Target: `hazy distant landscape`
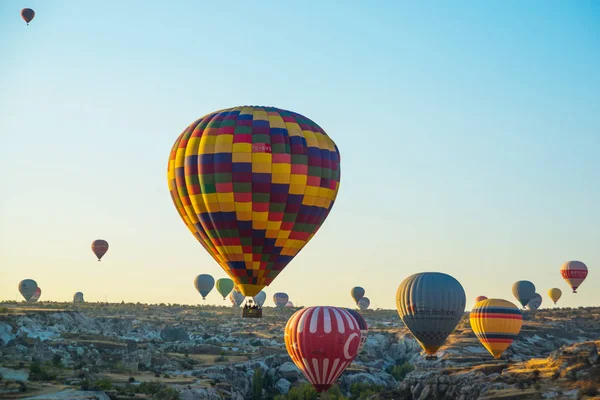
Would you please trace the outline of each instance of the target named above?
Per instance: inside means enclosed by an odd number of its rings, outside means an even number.
[[[0,398],[82,399],[316,399],[316,394],[290,359],[283,343],[284,325],[296,309],[264,308],[264,319],[242,319],[240,308],[204,306],[84,303],[49,303],[29,304],[10,302],[1,305],[0,324]],[[499,360],[493,360],[471,331],[467,314],[440,352],[438,360],[426,362],[418,344],[402,324],[395,310],[367,310],[362,313],[370,327],[365,347],[331,390],[322,399],[529,399],[597,399],[600,379],[600,307],[560,308],[524,312],[524,324],[519,336]]]

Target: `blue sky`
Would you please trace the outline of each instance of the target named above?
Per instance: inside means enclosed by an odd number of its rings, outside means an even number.
[[[165,173],[169,151],[178,134],[195,119],[214,110],[246,104],[272,105],[305,114],[324,128],[341,149],[342,179],[338,199],[322,229],[265,292],[286,291],[295,304],[351,306],[350,287],[363,285],[373,307],[393,308],[396,288],[411,273],[437,270],[455,276],[466,290],[468,308],[477,294],[514,300],[510,290],[514,280],[532,279],[548,307],[547,288],[563,289],[562,306],[599,305],[600,253],[600,3],[593,1],[434,2],[427,4],[406,1],[350,2],[319,1],[277,2],[127,1],[8,1],[0,2],[0,184],[0,298],[13,299],[20,279],[36,278],[46,300],[69,300],[76,291],[84,292],[87,300],[202,303],[192,284],[197,273],[226,276],[184,226],[169,197]],[[573,259],[585,261],[591,273],[574,296],[558,273],[561,263]],[[105,238],[112,246],[102,262],[95,261],[89,246],[95,238]],[[37,15],[28,27],[18,15],[22,7],[33,7]],[[224,304],[214,292],[206,302]]]

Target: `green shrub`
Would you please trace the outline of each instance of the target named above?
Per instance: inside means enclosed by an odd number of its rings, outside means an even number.
[[[357,382],[350,386],[351,400],[356,400],[363,399],[376,394],[380,393],[383,388],[382,386],[365,383],[361,382]]]
[[[391,375],[393,376],[396,381],[401,381],[405,378],[407,374],[414,370],[414,366],[411,364],[407,362],[403,363],[405,364],[394,366],[391,371]]]

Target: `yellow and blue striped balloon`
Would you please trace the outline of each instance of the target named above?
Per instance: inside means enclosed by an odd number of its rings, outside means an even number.
[[[512,303],[508,301],[500,299],[488,299],[477,303],[470,314],[470,323],[473,331],[485,348],[492,354],[494,358],[498,359],[519,334],[522,324],[522,315],[520,310]]]

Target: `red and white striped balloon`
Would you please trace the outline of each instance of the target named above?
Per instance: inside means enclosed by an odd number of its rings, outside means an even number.
[[[588,272],[587,266],[582,262],[578,261],[570,261],[563,264],[561,268],[561,274],[564,280],[572,287],[573,293],[577,293],[576,290],[581,284],[587,276]]]
[[[323,392],[330,388],[356,356],[359,348],[361,334],[358,324],[352,315],[342,308],[326,306],[316,306],[302,309],[293,314],[286,324],[284,337],[287,350],[292,360],[304,374],[318,392]]]

